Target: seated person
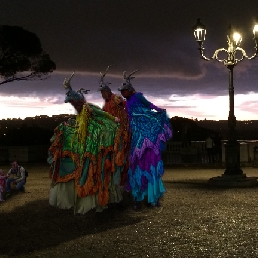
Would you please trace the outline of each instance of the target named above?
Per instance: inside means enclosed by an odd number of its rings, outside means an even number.
[[[11,184],[12,182],[15,186],[16,184],[16,188],[21,191],[24,192],[25,190],[24,186],[26,182],[25,169],[21,166],[18,165],[17,161],[14,161],[12,164],[12,168],[8,171],[7,176],[9,177],[6,182],[6,197],[8,197],[11,193]]]

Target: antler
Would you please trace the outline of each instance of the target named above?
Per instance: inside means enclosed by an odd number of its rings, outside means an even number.
[[[63,84],[64,88],[69,88],[70,86],[70,82],[73,77],[75,73],[74,70],[70,77],[71,78],[67,79],[65,77]]]
[[[86,90],[84,88],[80,88],[77,92],[81,94],[84,93],[84,94],[88,94],[89,93],[87,92],[91,90]]]
[[[137,72],[140,70],[136,70],[134,71],[128,75],[128,78],[132,77],[130,76]]]
[[[103,75],[101,71],[100,73],[101,77],[101,81],[102,81],[106,74],[109,69],[112,65],[109,65],[106,70],[104,74]]]
[[[73,72],[68,80],[69,83],[73,77],[75,73],[74,70]]]
[[[79,93],[80,93],[84,90],[86,90],[84,88],[80,88],[80,89],[76,91]]]
[[[136,70],[132,72],[127,76],[126,75],[126,71],[123,72],[124,79],[127,79],[125,80],[130,81],[130,79],[136,78],[134,77],[130,77],[135,73],[139,71],[140,70]]]

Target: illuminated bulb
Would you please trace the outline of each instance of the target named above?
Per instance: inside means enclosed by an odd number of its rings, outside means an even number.
[[[253,31],[254,37],[256,40],[258,37],[258,25],[257,23],[254,27]]]
[[[195,32],[195,36],[198,42],[199,41],[204,41],[205,39],[205,30],[201,29],[196,29]]]
[[[234,40],[236,45],[239,45],[241,43],[242,39],[240,34],[238,33],[234,33],[233,36],[233,40]]]

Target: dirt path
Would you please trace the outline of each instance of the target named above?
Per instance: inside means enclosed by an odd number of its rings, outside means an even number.
[[[167,192],[162,202],[162,208],[149,208],[143,204],[142,208],[138,213],[131,209],[131,197],[125,194],[127,208],[122,210],[111,208],[99,214],[92,211],[84,215],[74,215],[72,210],[60,210],[48,204],[49,179],[47,165],[26,165],[29,175],[25,193],[15,193],[3,203],[0,203],[0,257],[63,257],[183,257],[258,257],[257,225],[258,217],[257,199],[258,195],[258,187],[243,189],[209,189],[206,184],[208,178],[222,174],[223,170],[191,169],[178,169],[166,170],[164,180]],[[258,169],[246,168],[245,173],[249,176],[258,176]],[[2,167],[7,171],[8,167]]]

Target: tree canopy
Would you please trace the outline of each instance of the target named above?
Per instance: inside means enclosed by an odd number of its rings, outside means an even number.
[[[23,27],[16,26],[2,25],[0,28],[0,76],[4,79],[0,83],[0,85],[9,82],[17,80],[23,80],[44,79],[48,77],[49,73],[53,72],[56,68],[55,63],[51,60],[49,56],[42,48],[40,40],[37,35],[22,28]]]

